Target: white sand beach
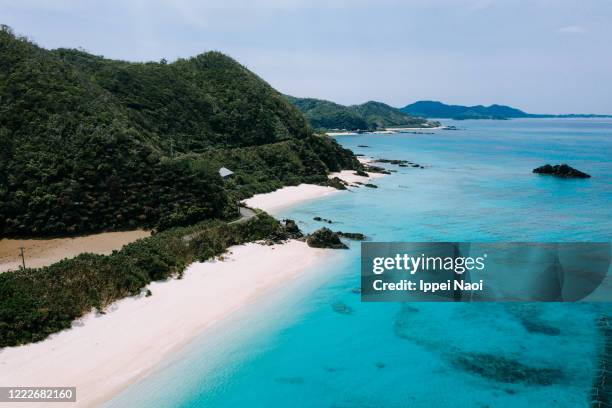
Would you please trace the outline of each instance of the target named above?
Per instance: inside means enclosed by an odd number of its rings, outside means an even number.
[[[4,386],[77,386],[77,405],[65,403],[59,405],[85,407],[94,406],[106,400],[147,373],[166,356],[191,340],[201,332],[211,328],[220,320],[267,293],[276,289],[328,257],[332,250],[310,248],[304,242],[292,240],[285,244],[269,246],[252,243],[231,248],[226,260],[191,264],[186,271],[183,278],[153,283],[148,286],[153,296],[122,299],[114,304],[105,315],[89,314],[71,328],[54,335],[44,341],[23,346],[3,349],[0,353],[0,383]],[[45,405],[19,403],[20,407]],[[10,408],[16,404],[0,404]]]
[[[230,248],[224,259],[192,264],[187,268],[182,279],[172,279],[147,285],[153,296],[126,298],[114,303],[103,315],[89,314],[73,324],[72,328],[53,335],[42,342],[0,350],[0,383],[4,386],[77,386],[77,403],[62,405],[84,407],[95,406],[107,400],[154,369],[165,357],[178,350],[205,330],[213,329],[216,323],[307,271],[318,263],[329,259],[335,250],[309,248],[304,242],[293,240],[285,244],[269,246],[253,243]],[[303,184],[298,186],[286,187],[270,193],[257,195],[244,201],[247,205],[273,213],[279,209],[307,200],[343,192],[332,187]],[[62,245],[48,245],[60,259],[83,252],[110,253],[122,241],[114,239],[113,245],[99,246],[97,241],[89,242],[90,246],[80,247],[73,241],[58,240]],[[329,175],[339,177],[350,183],[366,181],[384,174],[371,173],[370,177],[356,176],[351,169]],[[43,250],[39,262],[50,262],[53,257]],[[19,403],[20,407],[41,406],[46,404]],[[11,407],[15,404],[0,403],[0,407]],[[128,237],[133,240],[141,236],[135,235]]]
[[[324,133],[328,136],[332,136],[330,137],[337,136],[356,135],[359,133],[348,131],[339,131],[337,132],[328,132]]]
[[[150,235],[150,231],[138,230],[130,231],[110,232],[70,238],[40,239],[0,239],[0,272],[18,269],[22,264],[20,253],[20,247],[24,247],[24,255],[26,267],[36,268],[52,264],[66,258],[71,258],[85,252],[107,255],[129,243]]]
[[[413,131],[420,131],[435,130],[439,130],[444,128],[446,126],[433,126],[429,127],[397,127],[387,128],[384,130],[392,132]]]
[[[327,196],[341,191],[332,187],[309,184],[301,184],[297,186],[287,186],[269,193],[259,194],[242,201],[243,204],[249,207],[263,210],[271,214],[274,214],[281,210],[299,203]]]
[[[383,130],[378,130],[366,132],[373,134],[390,134],[406,132],[424,131],[431,130],[439,130],[444,128],[446,126],[433,126],[429,127],[394,127],[386,128]],[[334,132],[326,132],[326,135],[331,137],[340,136],[358,135],[360,133],[348,131],[336,131]]]
[[[309,184],[301,184],[297,186],[287,186],[269,193],[258,194],[241,202],[249,207],[263,210],[273,215],[281,210],[299,203],[324,197],[333,194],[339,193],[343,191],[332,187]],[[354,170],[341,170],[343,171],[331,173],[330,178],[337,177],[350,184],[357,182],[365,183],[369,180],[383,176],[385,175],[381,173],[368,173],[369,177],[361,176],[356,175]],[[360,158],[361,163],[369,163],[372,159]]]

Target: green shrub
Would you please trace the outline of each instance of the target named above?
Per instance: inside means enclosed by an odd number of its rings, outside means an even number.
[[[22,270],[0,274],[0,347],[13,346],[42,340],[51,334],[71,326],[72,322],[93,309],[101,311],[111,303],[124,297],[139,294],[149,282],[180,276],[188,264],[198,260],[202,261],[221,254],[231,245],[267,238],[278,233],[281,224],[264,212],[244,223],[228,224],[218,221],[207,221],[188,228],[174,228],[131,243],[107,256],[90,254],[82,254],[72,259],[62,261],[44,268]]]

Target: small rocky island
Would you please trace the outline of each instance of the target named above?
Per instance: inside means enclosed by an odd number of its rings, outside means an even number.
[[[533,170],[533,173],[551,175],[558,177],[567,178],[590,178],[590,175],[573,168],[567,164],[555,165],[546,164]]]
[[[334,232],[329,229],[325,227],[315,231],[308,236],[306,241],[308,246],[316,248],[348,249],[348,246],[342,243],[338,234]]]

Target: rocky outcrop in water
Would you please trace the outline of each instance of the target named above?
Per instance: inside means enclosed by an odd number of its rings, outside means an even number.
[[[396,165],[399,167],[408,167],[421,168],[425,168],[425,167],[421,165],[407,160],[393,159],[387,159],[381,158],[379,159],[373,161],[373,162],[390,164],[392,165]]]
[[[271,234],[269,238],[265,242],[267,245],[271,245],[284,242],[290,239],[299,239],[303,238],[303,234],[300,230],[295,221],[291,219],[284,219],[279,225],[275,232]]]
[[[381,159],[383,158],[375,160],[373,161],[375,162],[382,163],[386,163],[394,165],[407,164],[410,162],[406,160],[388,159]]]
[[[353,240],[362,241],[366,239],[365,235],[361,233],[357,233],[347,232],[337,231],[336,233],[340,236],[349,239]]]
[[[555,165],[546,164],[533,170],[533,173],[551,175],[558,177],[565,178],[590,178],[591,176],[568,165],[567,164]]]
[[[315,231],[307,237],[306,243],[311,247],[320,248],[345,249],[348,249],[348,246],[341,241],[339,235],[329,229],[325,227]]]
[[[327,185],[328,185],[335,188],[339,190],[345,190],[347,189],[346,185],[347,183],[338,177],[333,177],[327,181]]]
[[[299,228],[294,220],[290,219],[285,219],[284,222],[284,228],[287,233],[287,234],[291,235],[292,238],[299,238],[303,236],[303,235]]]
[[[385,169],[381,167],[372,165],[364,165],[364,167],[367,172],[373,173],[388,174],[386,175],[391,174],[391,171]]]

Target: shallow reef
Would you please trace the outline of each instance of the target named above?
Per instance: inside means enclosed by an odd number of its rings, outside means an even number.
[[[564,378],[564,374],[562,370],[558,368],[540,367],[533,367],[524,364],[515,359],[508,358],[487,353],[462,353],[451,358],[451,363],[454,367],[485,378],[500,382],[509,383],[521,383],[533,385],[550,385]]]
[[[354,310],[343,302],[336,302],[332,304],[332,310],[337,313],[345,315],[352,315],[354,312]]]

